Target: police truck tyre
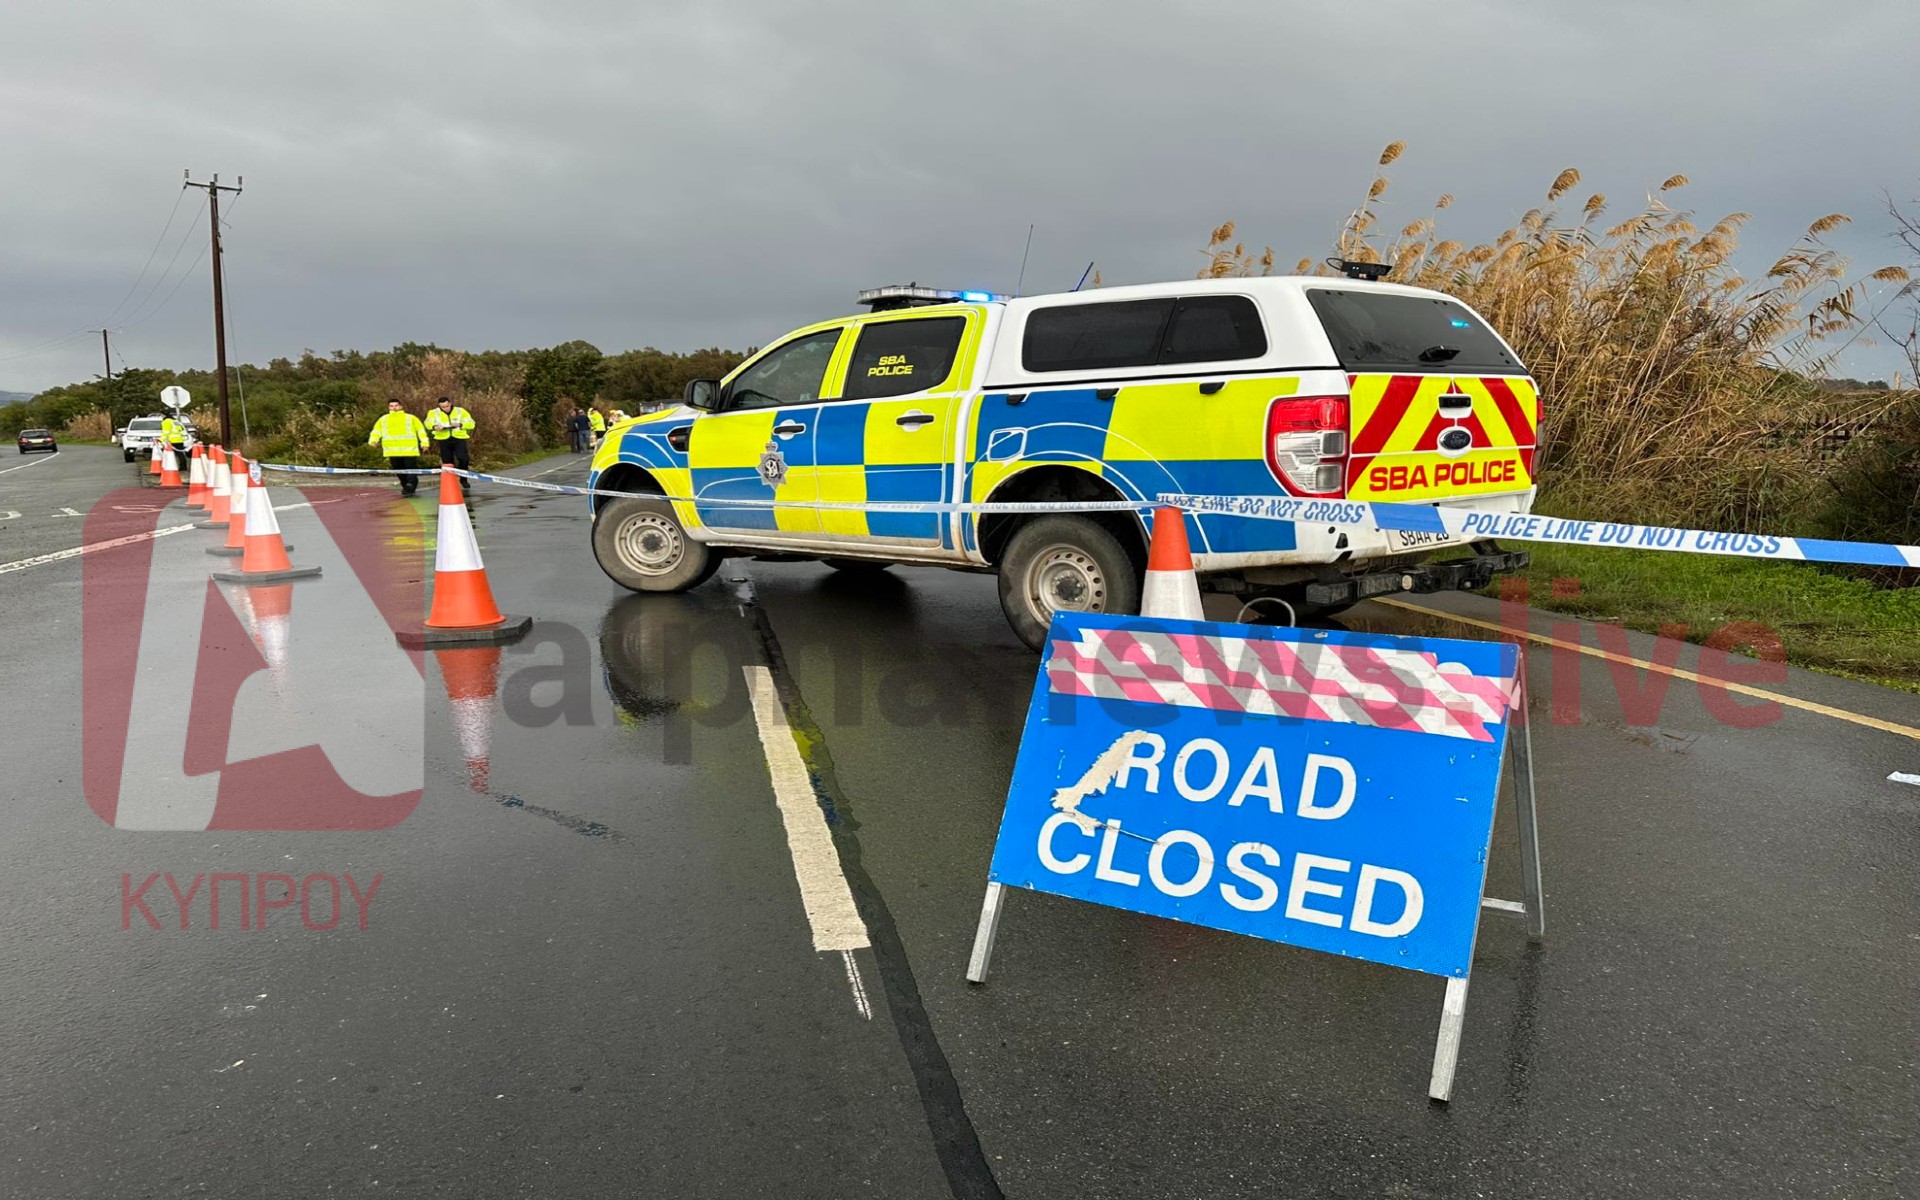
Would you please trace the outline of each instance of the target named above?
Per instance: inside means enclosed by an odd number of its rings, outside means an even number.
[[[893,564],[887,561],[849,558],[826,558],[821,560],[827,566],[837,571],[853,574],[877,574],[888,570]]]
[[[1113,532],[1083,515],[1045,515],[1020,526],[1009,541],[999,564],[999,595],[1006,619],[1023,642],[1036,651],[1043,649],[1052,616],[1057,611],[1135,614],[1139,609],[1141,590],[1139,569]]]
[[[595,516],[592,539],[596,559],[603,570],[615,583],[637,592],[681,592],[706,581],[718,567],[720,559],[703,544],[687,536],[667,500],[648,497],[625,497],[609,501]]]

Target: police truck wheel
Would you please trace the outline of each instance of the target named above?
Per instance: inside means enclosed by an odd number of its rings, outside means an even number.
[[[1006,618],[1019,638],[1035,651],[1041,650],[1055,611],[1137,614],[1140,601],[1141,580],[1136,566],[1112,531],[1083,516],[1047,515],[1026,523],[1011,537],[999,566],[999,595]]]
[[[643,497],[625,497],[610,501],[595,516],[592,539],[594,551],[601,568],[614,582],[636,592],[680,592],[706,581],[719,566],[719,557],[686,534],[666,500]]]

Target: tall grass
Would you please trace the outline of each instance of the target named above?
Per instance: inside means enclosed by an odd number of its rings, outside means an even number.
[[[1744,278],[1732,261],[1747,213],[1728,214],[1701,231],[1692,213],[1667,203],[1689,180],[1671,175],[1625,218],[1609,219],[1609,200],[1598,192],[1572,203],[1581,174],[1569,167],[1552,180],[1544,200],[1490,242],[1471,244],[1442,236],[1438,216],[1454,199],[1442,194],[1426,214],[1393,229],[1387,223],[1388,167],[1405,148],[1397,141],[1382,151],[1379,170],[1334,240],[1333,258],[1393,264],[1387,279],[1450,293],[1471,305],[1514,345],[1542,388],[1540,477],[1547,501],[1559,512],[1732,528],[1773,527],[1819,500],[1822,462],[1809,448],[1817,430],[1837,417],[1871,423],[1899,398],[1885,393],[1837,399],[1806,382],[1824,373],[1841,336],[1861,329],[1869,284],[1906,282],[1908,272],[1893,266],[1850,280],[1847,261],[1821,239],[1849,219],[1840,213],[1821,217],[1757,279]],[[1249,253],[1230,221],[1213,230],[1200,278],[1272,273],[1274,252]],[[1298,274],[1335,274],[1333,267],[1301,258]]]
[[[74,441],[108,441],[115,432],[111,414],[104,411],[94,411],[82,414],[67,421],[59,432],[61,438]]]

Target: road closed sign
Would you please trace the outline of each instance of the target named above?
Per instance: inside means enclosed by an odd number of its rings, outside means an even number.
[[[1033,695],[990,870],[991,881],[1461,980],[1470,971],[1519,651],[1509,644],[1064,613],[1056,618]]]

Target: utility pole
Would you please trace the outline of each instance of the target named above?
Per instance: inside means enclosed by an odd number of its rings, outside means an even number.
[[[104,328],[98,331],[102,337],[103,363],[105,370],[104,379],[112,381],[111,361],[108,337],[109,331]]]
[[[237,177],[237,186],[219,185],[217,174],[212,175],[208,183],[195,183],[190,179],[190,170],[184,173],[185,179],[183,186],[201,188],[208,193],[212,243],[211,247],[218,407],[220,422],[220,445],[232,445],[225,343],[222,255],[218,209],[219,192],[241,193],[244,177]]]

